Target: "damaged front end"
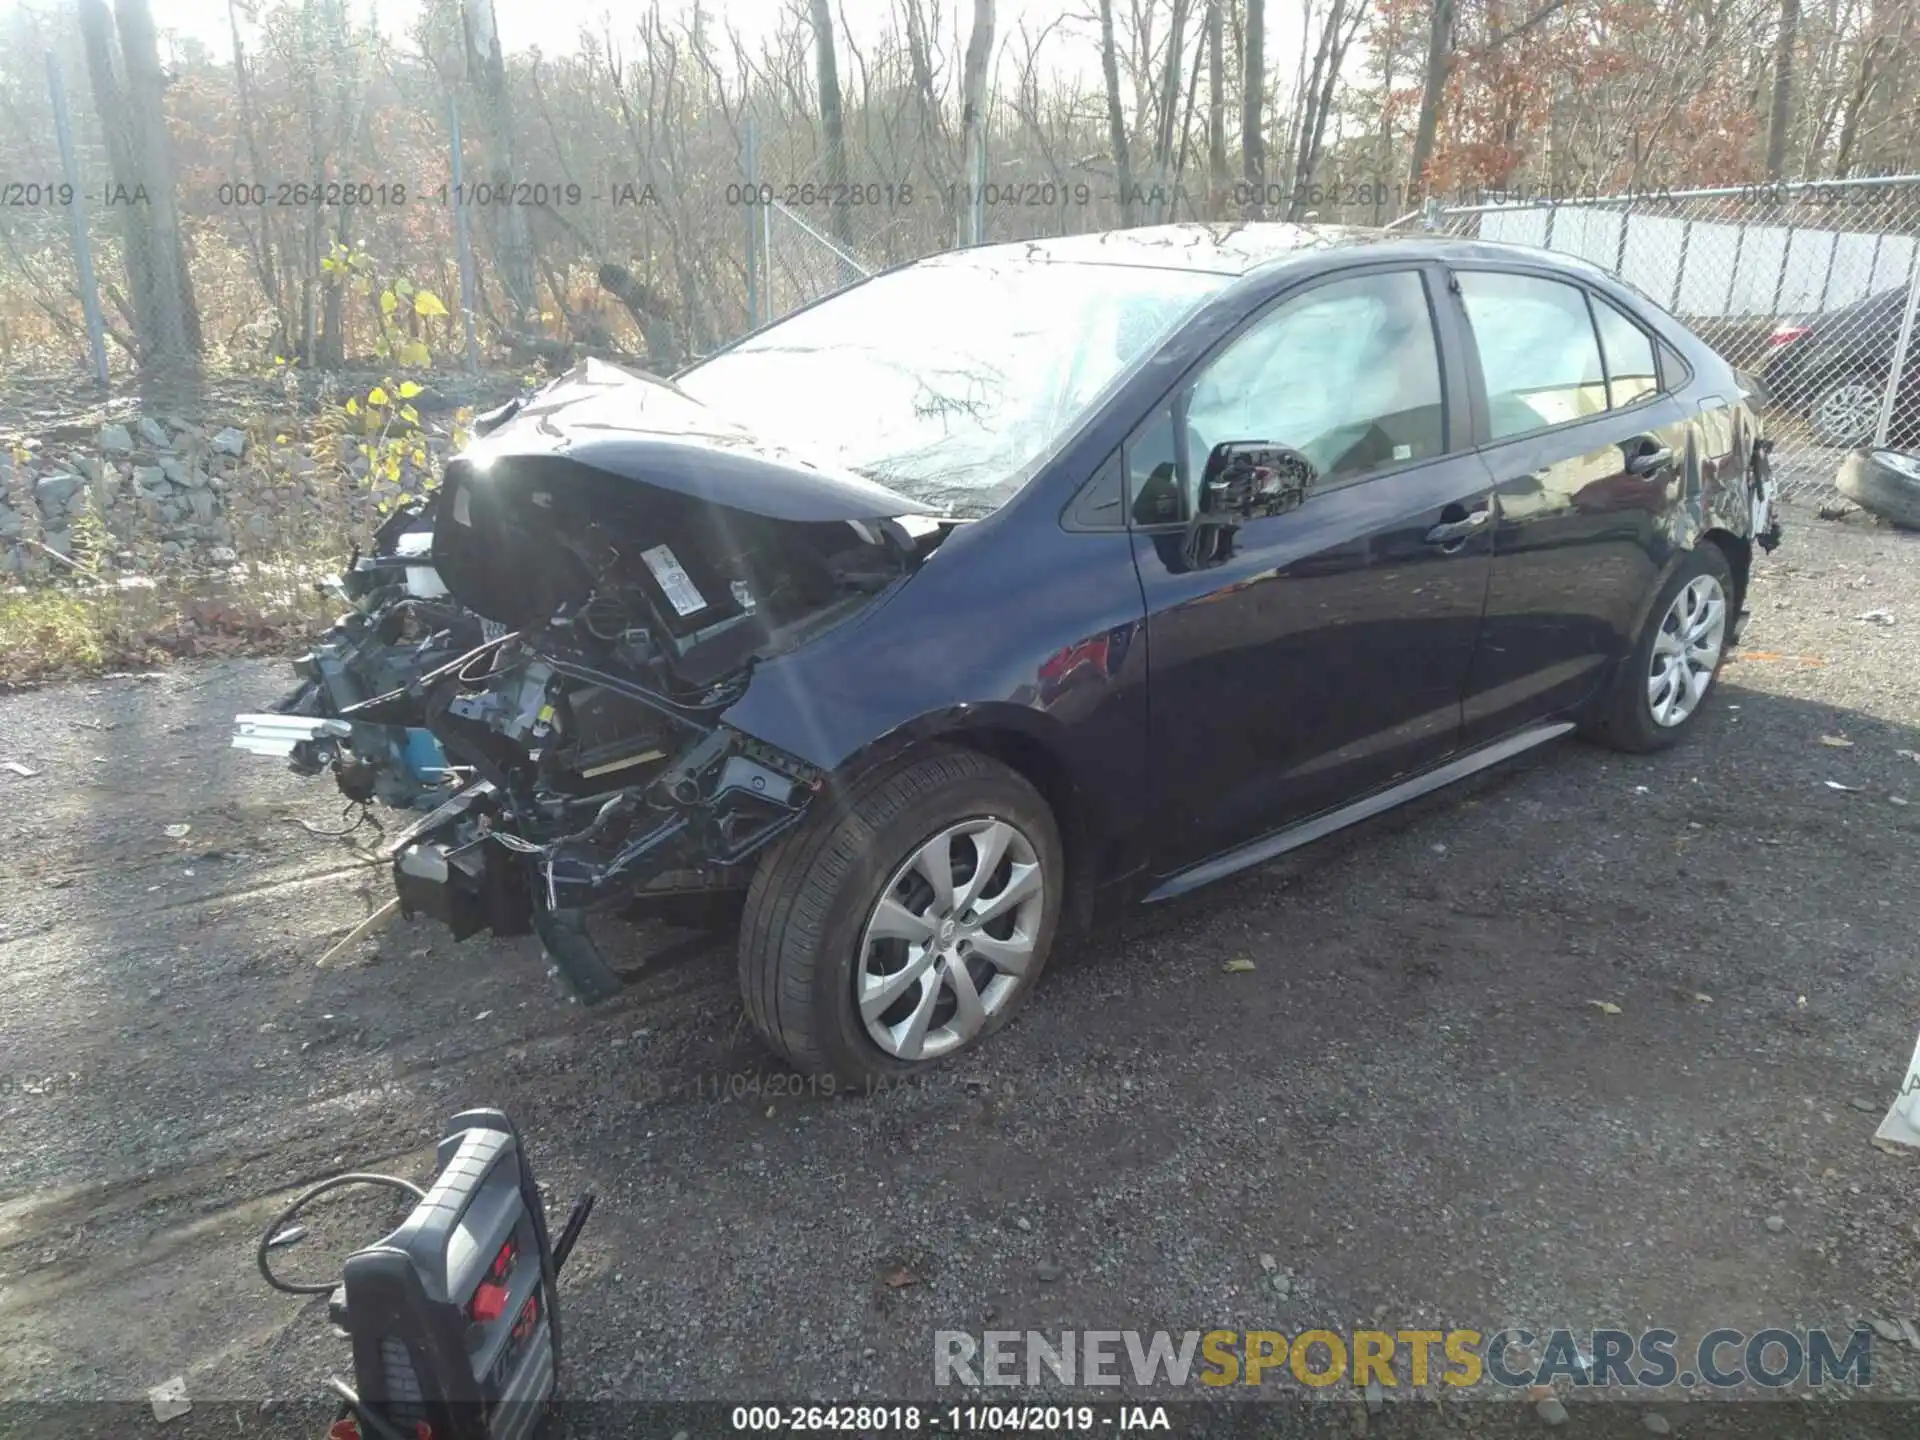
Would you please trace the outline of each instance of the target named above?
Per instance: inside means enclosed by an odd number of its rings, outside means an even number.
[[[658,897],[743,889],[760,852],[801,820],[826,778],[812,766],[725,723],[725,713],[746,689],[755,665],[851,618],[912,572],[947,532],[948,523],[914,517],[912,502],[856,477],[808,466],[719,421],[671,385],[593,362],[497,417],[477,445],[450,464],[435,513],[435,562],[455,601],[510,632],[417,679],[407,690],[463,788],[389,848],[402,912],[438,917],[457,936],[537,932],[570,990],[589,1002],[613,993],[620,981],[587,930],[588,918]]]
[[[325,587],[351,608],[292,665],[300,683],[265,712],[236,715],[232,745],[252,753],[285,758],[296,774],[315,775],[330,771],[348,802],[363,804],[376,800],[396,808],[429,808],[445,798],[458,782],[408,691],[420,678],[502,631],[451,600],[432,563],[430,502],[420,502],[392,514],[376,532],[369,554],[355,553],[346,571]]]

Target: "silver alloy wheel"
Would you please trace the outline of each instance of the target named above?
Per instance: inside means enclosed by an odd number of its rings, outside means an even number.
[[[1815,429],[1822,438],[1834,445],[1849,446],[1860,444],[1870,438],[1877,423],[1880,398],[1878,388],[1862,380],[1847,380],[1834,385],[1820,396],[1812,418]]]
[[[907,1061],[930,1060],[962,1048],[1011,1002],[1033,961],[1047,901],[1039,857],[1031,841],[1013,824],[990,815],[954,823],[920,845],[888,880],[862,932],[854,982],[856,1006],[870,1038],[888,1055]]]
[[[1679,726],[1693,713],[1710,682],[1721,657],[1727,620],[1727,604],[1724,589],[1712,574],[1701,574],[1680,590],[1662,621],[1653,644],[1647,694],[1653,719],[1663,727]]]

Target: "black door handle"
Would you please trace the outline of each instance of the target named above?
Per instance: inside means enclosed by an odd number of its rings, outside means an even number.
[[[1647,447],[1640,450],[1627,460],[1626,467],[1628,473],[1640,476],[1648,476],[1665,467],[1673,459],[1673,452],[1670,447],[1650,442]]]
[[[1460,519],[1445,521],[1431,528],[1424,537],[1426,543],[1444,547],[1457,546],[1481,529],[1491,518],[1491,507],[1483,506]],[[1447,507],[1454,511],[1460,507]]]

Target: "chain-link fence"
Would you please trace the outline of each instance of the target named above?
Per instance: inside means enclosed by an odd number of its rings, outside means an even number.
[[[1920,175],[1881,179],[1737,187],[1527,203],[1429,207],[1421,221],[1429,228],[1483,239],[1528,244],[1587,258],[1647,295],[1681,319],[1733,365],[1759,378],[1781,491],[1788,495],[1824,496],[1847,452],[1859,447],[1920,447],[1920,339],[1916,339],[1915,312],[1920,303]]]

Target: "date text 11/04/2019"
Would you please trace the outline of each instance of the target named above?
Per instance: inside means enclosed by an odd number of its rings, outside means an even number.
[[[1133,1404],[1107,1406],[1043,1404],[976,1404],[935,1407],[911,1404],[842,1405],[734,1406],[729,1421],[734,1432],[834,1431],[863,1435],[925,1432],[963,1434],[1099,1432],[1170,1431],[1173,1427],[1165,1406]]]

